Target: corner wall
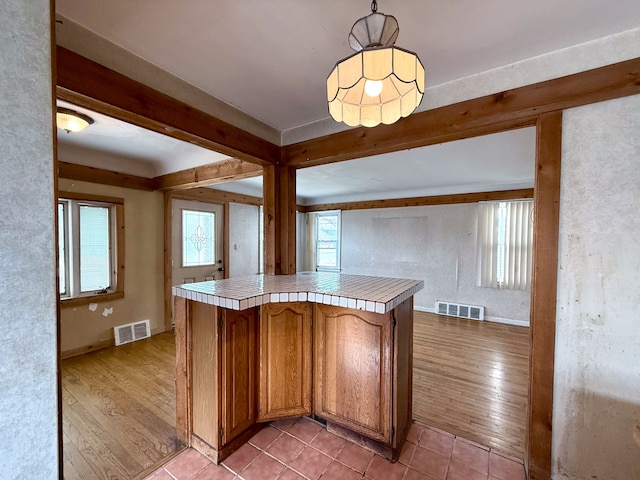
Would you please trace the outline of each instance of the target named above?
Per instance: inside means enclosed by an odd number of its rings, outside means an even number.
[[[634,96],[568,110],[564,113],[559,248],[559,284],[558,288],[553,419],[553,479],[571,479],[628,480],[640,476],[640,452],[632,437],[633,424],[640,424],[640,217],[640,96]]]
[[[56,272],[55,259],[53,97],[51,71],[51,5],[49,0],[2,0],[0,20],[0,143],[2,150],[0,157],[0,201],[2,205],[0,220],[0,325],[2,332],[2,360],[0,364],[0,436],[3,440],[0,462],[0,475],[4,478],[52,480],[59,476],[58,439]]]
[[[164,230],[163,193],[151,192],[63,179],[59,179],[59,190],[62,196],[67,191],[124,198],[125,246],[125,294],[124,298],[106,302],[99,302],[96,311],[91,311],[88,305],[61,308],[61,350],[63,354],[81,350],[86,347],[98,345],[103,346],[114,339],[113,326],[149,319],[152,335],[165,331],[164,320],[163,275]],[[113,308],[113,313],[103,317],[105,309]]]
[[[407,278],[424,280],[425,288],[415,296],[415,307],[433,311],[436,300],[449,301],[484,306],[486,315],[490,319],[525,325],[529,324],[530,291],[484,288],[476,286],[476,247],[477,211],[476,204],[457,204],[451,205],[342,211],[341,267],[343,273]]]

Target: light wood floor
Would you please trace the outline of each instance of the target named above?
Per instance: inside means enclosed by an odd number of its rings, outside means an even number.
[[[167,332],[148,339],[63,360],[61,376],[63,407],[63,443],[64,479],[71,480],[133,479],[143,472],[160,465],[182,447],[176,439],[175,424],[175,345],[173,333]]]
[[[427,424],[514,456],[521,459],[524,455],[528,393],[529,365],[529,329],[487,322],[480,322],[419,312],[414,313],[414,367],[413,410],[414,418]]]

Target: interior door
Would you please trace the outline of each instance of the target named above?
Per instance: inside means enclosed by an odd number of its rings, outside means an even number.
[[[223,205],[192,201],[173,199],[172,207],[172,285],[177,285],[224,278],[224,272],[225,266],[223,262],[224,254],[223,236],[224,224],[224,209]]]

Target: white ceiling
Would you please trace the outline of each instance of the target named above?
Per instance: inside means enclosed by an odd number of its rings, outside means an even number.
[[[320,2],[293,0],[194,0],[179,2],[172,0],[56,0],[56,13],[275,129],[281,132],[295,132],[328,118],[324,80],[336,61],[350,54],[346,36],[355,20],[369,13],[370,0],[327,0]],[[502,68],[524,60],[640,27],[640,0],[538,0],[534,2],[516,2],[512,0],[379,0],[379,11],[396,16],[401,27],[397,45],[417,52],[425,66],[427,87],[446,85],[464,77],[473,79],[476,74]],[[532,128],[480,138],[298,171],[298,201],[306,204],[530,187],[533,183],[534,132]],[[59,133],[60,159],[150,177],[216,161],[226,158],[213,152],[120,122],[88,111],[97,122],[79,134]],[[260,196],[261,179],[250,179],[216,187]]]
[[[58,100],[57,105],[75,110],[92,118],[94,123],[79,133],[67,133],[58,128],[59,153],[61,160],[84,165],[108,169],[149,178],[223,160],[229,157],[210,150],[204,149],[192,144],[150,131],[63,101]],[[93,150],[99,154],[97,158],[86,153]],[[113,157],[111,161],[107,159],[106,155]],[[105,161],[109,163],[107,168]]]
[[[405,151],[298,170],[297,176],[298,203],[303,205],[448,194],[527,188],[533,187],[535,152],[535,127],[522,129]],[[262,196],[262,177],[257,177],[216,186],[217,189],[256,196]]]
[[[328,117],[325,79],[336,62],[352,53],[346,40],[353,22],[370,12],[370,0],[267,0],[188,0],[56,0],[56,11],[65,17],[280,131],[294,128]],[[401,27],[397,45],[416,52],[426,66],[426,85],[437,85],[640,26],[640,0],[543,0],[527,1],[499,0],[379,0],[379,11],[396,17]]]

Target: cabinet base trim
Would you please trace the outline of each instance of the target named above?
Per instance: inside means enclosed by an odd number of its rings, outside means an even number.
[[[347,440],[357,444],[365,448],[374,452],[393,463],[395,463],[398,459],[404,442],[403,442],[395,447],[381,443],[363,435],[355,432],[349,429],[333,423],[331,421],[327,421],[326,426],[328,432],[335,434]]]
[[[218,464],[228,457],[246,443],[266,425],[264,424],[254,424],[233,440],[219,450],[213,447],[206,442],[195,435],[191,434],[191,447],[196,450],[216,464]]]

